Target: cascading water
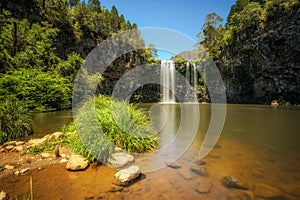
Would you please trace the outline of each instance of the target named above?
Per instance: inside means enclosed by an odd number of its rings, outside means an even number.
[[[163,96],[162,97],[162,102],[165,103],[175,103],[175,88],[176,84],[175,73],[175,64],[173,60],[162,60],[161,63],[161,81],[162,87],[161,92]]]
[[[185,82],[180,81],[176,84],[176,79],[175,62],[172,60],[162,60],[161,63],[161,92],[162,96],[161,103],[175,103],[176,101],[175,94],[176,96],[176,89],[181,88],[182,91],[185,92],[184,96],[186,97],[182,98],[183,103],[184,102],[194,103],[198,102],[197,100],[196,89],[198,85],[198,80],[197,67],[195,63],[186,63],[185,77],[183,75],[183,79],[185,78]],[[177,93],[179,94],[177,95],[182,95],[182,94]]]

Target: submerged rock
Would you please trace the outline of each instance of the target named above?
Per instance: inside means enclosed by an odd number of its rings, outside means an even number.
[[[190,170],[191,171],[196,174],[200,176],[207,177],[210,175],[206,172],[206,168],[202,167],[191,167]]]
[[[177,162],[171,163],[166,163],[168,162],[165,163],[167,167],[174,169],[177,169],[181,168],[180,164],[176,163]]]
[[[274,198],[280,199],[284,199],[280,190],[276,188],[274,188],[270,186],[262,184],[255,184],[254,192],[255,196],[263,198],[272,199],[276,199]]]
[[[231,176],[225,176],[222,180],[223,185],[228,188],[232,188],[239,189],[247,190],[248,188],[248,186],[244,183],[240,181],[237,177]]]
[[[121,168],[125,166],[134,161],[134,157],[132,155],[124,153],[113,153],[108,160],[108,165],[113,168]]]
[[[71,155],[71,156],[66,166],[66,169],[73,171],[82,170],[86,169],[88,166],[88,161],[83,156],[79,155]]]
[[[196,165],[201,166],[206,164],[206,162],[200,159],[196,159],[192,162]]]
[[[130,167],[119,171],[115,174],[115,178],[122,183],[128,183],[139,177],[141,175],[141,171],[139,167],[135,165],[131,166]]]
[[[198,187],[194,190],[197,192],[201,194],[206,194],[210,192],[212,187],[212,184],[210,178],[203,178],[205,179],[200,179],[202,180],[198,181]]]

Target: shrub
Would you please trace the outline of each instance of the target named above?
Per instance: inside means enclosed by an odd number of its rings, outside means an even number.
[[[11,140],[28,135],[33,133],[33,123],[27,111],[21,103],[17,101],[11,101],[7,100],[3,102],[2,102],[0,106],[0,144],[1,144],[7,141]]]
[[[107,96],[100,95],[92,100],[87,101],[78,111],[75,121],[77,134],[72,135],[68,140],[68,144],[74,151],[83,155],[89,158],[89,160],[96,159],[104,163],[108,160],[109,155],[112,151],[113,145],[116,145],[129,152],[136,152],[140,153],[158,148],[158,137],[150,124],[150,120],[146,114],[131,104],[128,104],[124,101],[116,101]],[[70,132],[75,129],[74,124],[72,124],[67,128]]]
[[[17,100],[22,101],[27,108],[32,111],[39,111],[37,112],[45,111],[60,110],[70,108],[71,104],[71,91],[66,79],[57,75],[52,74],[47,72],[43,72],[37,69],[19,69],[11,72],[7,74],[0,75],[0,100],[9,99],[13,101]]]

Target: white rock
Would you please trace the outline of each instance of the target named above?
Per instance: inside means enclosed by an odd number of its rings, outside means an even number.
[[[15,150],[19,152],[23,150],[23,146],[15,146],[14,149]]]
[[[66,166],[67,169],[73,171],[86,169],[88,165],[88,162],[83,156],[79,155],[71,155],[71,156]]]
[[[115,168],[121,168],[134,161],[134,157],[132,155],[124,153],[113,153],[108,160],[108,163],[110,167]]]
[[[56,132],[52,134],[49,139],[55,139],[56,140],[64,134],[61,132]]]
[[[46,140],[45,136],[44,138],[36,139],[31,139],[27,142],[30,144],[32,145],[30,146],[40,145],[46,141]]]
[[[130,167],[119,171],[115,174],[115,178],[121,182],[123,183],[127,183],[135,179],[139,176],[140,176],[141,172],[139,167],[135,165],[134,165]]]
[[[65,163],[69,161],[65,158],[61,159],[59,162],[61,163]]]
[[[14,144],[17,146],[24,145],[26,143],[23,141],[18,141]]]
[[[9,165],[5,165],[4,168],[8,170],[12,170],[16,167]]]
[[[0,194],[0,200],[4,200],[6,197],[6,193],[2,190]]]
[[[42,154],[41,152],[41,157],[44,158],[48,158],[52,155],[50,153],[44,152]]]
[[[29,168],[25,168],[21,170],[20,169],[20,173],[27,173],[25,172],[29,171]]]
[[[11,141],[4,143],[3,146],[15,145],[16,143],[16,141]]]
[[[5,147],[7,150],[12,150],[14,147],[15,146],[9,145]]]

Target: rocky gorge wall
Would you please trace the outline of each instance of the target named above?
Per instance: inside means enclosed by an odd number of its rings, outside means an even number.
[[[233,44],[235,48],[231,47],[226,50],[221,59],[216,62],[220,70],[227,89],[227,94],[228,102],[233,103],[264,103],[269,104],[272,100],[276,99],[282,102],[287,101],[296,104],[300,104],[300,16],[299,12],[293,12],[287,13],[283,12],[278,14],[267,22],[264,27],[256,31],[242,34],[236,39],[241,40]]]

